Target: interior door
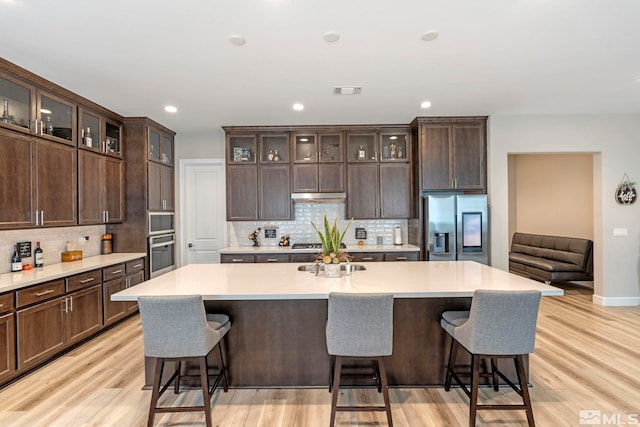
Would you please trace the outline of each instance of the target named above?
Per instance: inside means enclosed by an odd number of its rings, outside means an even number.
[[[217,160],[180,160],[181,178],[180,182],[181,224],[180,252],[178,257],[183,265],[195,263],[220,263],[219,250],[226,246],[225,195],[225,177],[224,159]]]

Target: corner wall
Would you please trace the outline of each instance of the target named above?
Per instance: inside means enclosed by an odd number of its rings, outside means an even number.
[[[489,120],[488,176],[490,203],[492,207],[491,232],[491,257],[493,266],[508,271],[509,229],[510,214],[509,209],[509,154],[536,153],[594,153],[593,199],[594,235],[594,302],[604,305],[640,305],[640,201],[628,206],[618,205],[614,198],[615,190],[626,172],[631,180],[640,181],[640,143],[640,114],[618,115],[533,115],[521,116],[501,115],[491,116]],[[613,237],[613,228],[627,228],[627,236]]]

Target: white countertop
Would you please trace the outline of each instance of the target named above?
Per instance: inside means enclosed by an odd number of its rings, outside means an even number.
[[[292,249],[291,247],[269,246],[261,246],[257,247],[249,246],[234,246],[230,247],[226,247],[218,251],[222,254],[268,254],[279,253],[283,254],[302,253],[317,253],[319,249],[309,248],[311,249]],[[417,252],[421,249],[416,246],[408,244],[401,245],[348,245],[344,251],[348,252]]]
[[[419,262],[377,262],[363,263],[367,270],[353,272],[349,277],[343,274],[341,278],[325,278],[322,272],[317,277],[313,273],[296,271],[300,264],[293,263],[235,264],[191,264],[112,295],[112,300],[136,300],[138,296],[183,295],[200,294],[206,300],[267,300],[296,299],[327,299],[330,292],[350,292],[361,293],[392,292],[396,298],[470,297],[476,289],[526,290],[540,290],[544,296],[563,295],[563,290],[488,266],[471,261],[423,261]]]
[[[103,267],[133,260],[137,258],[146,257],[147,253],[113,253],[108,255],[101,255],[89,257],[78,261],[59,263],[47,265],[41,268],[35,268],[18,272],[0,274],[0,293],[17,289],[36,284],[65,277]]]

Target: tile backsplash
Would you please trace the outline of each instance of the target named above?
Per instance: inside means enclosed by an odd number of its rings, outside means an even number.
[[[0,273],[10,272],[11,260],[15,244],[19,242],[31,242],[32,257],[24,259],[23,263],[34,264],[33,252],[39,240],[43,252],[45,265],[60,263],[60,253],[66,250],[67,240],[76,244],[76,250],[83,250],[83,257],[95,256],[100,254],[101,236],[105,231],[105,225],[90,226],[46,228],[0,231]],[[89,237],[88,241],[84,237]]]
[[[325,213],[331,224],[337,216],[339,230],[343,230],[348,221],[346,217],[346,206],[343,202],[339,204],[321,203],[295,203],[295,220],[283,221],[237,221],[228,223],[228,246],[252,246],[253,242],[247,237],[258,228],[263,228],[259,234],[259,242],[261,246],[277,246],[282,235],[289,235],[291,244],[303,242],[314,243],[320,241],[312,226],[311,221],[320,228]],[[367,237],[364,241],[365,244],[376,245],[378,236],[383,238],[383,244],[393,244],[393,228],[397,226],[401,227],[403,240],[406,244],[407,230],[407,220],[402,219],[394,220],[383,219],[385,220],[354,220],[352,224],[345,235],[344,244],[356,244],[359,240],[355,238],[355,227],[364,227],[367,232]],[[264,226],[269,227],[276,227],[276,238],[265,238]]]

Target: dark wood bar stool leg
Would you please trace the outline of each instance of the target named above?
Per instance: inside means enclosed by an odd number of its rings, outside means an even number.
[[[472,365],[471,388],[470,404],[470,408],[469,427],[475,427],[475,424],[478,406],[478,394],[479,378],[480,356],[478,355],[472,354],[472,359],[471,363]]]
[[[148,420],[148,427],[152,427],[153,426],[155,414],[160,392],[160,386],[164,365],[164,358],[156,358],[156,364],[153,384],[149,415]]]
[[[390,400],[388,388],[387,377],[386,370],[383,358],[377,358],[377,366],[378,364],[380,374],[379,375],[385,406],[385,410],[389,427],[393,427],[391,412]]]
[[[203,396],[203,405],[205,414],[206,426],[211,427],[212,426],[211,411],[211,403],[209,386],[208,369],[207,356],[201,356],[199,361],[200,369],[200,377],[201,385]]]
[[[330,427],[334,427],[335,423],[336,410],[339,392],[340,377],[341,373],[342,357],[340,356],[335,356],[333,360],[334,365],[332,385],[332,404],[330,422]]]
[[[497,364],[498,364],[497,359],[498,358],[491,358],[491,371],[493,382],[493,387],[494,391],[499,391],[499,382]]]
[[[517,355],[514,359],[518,379],[521,391],[521,395],[525,406],[526,406],[526,412],[528,423],[530,427],[534,427],[535,426],[533,414],[533,410],[530,398],[526,376],[524,368],[523,357],[522,355]]]
[[[445,391],[449,391],[451,384],[453,372],[455,366],[457,355],[458,345],[456,341],[452,338],[449,354],[449,359],[448,363],[446,376],[445,383],[444,387]]]

